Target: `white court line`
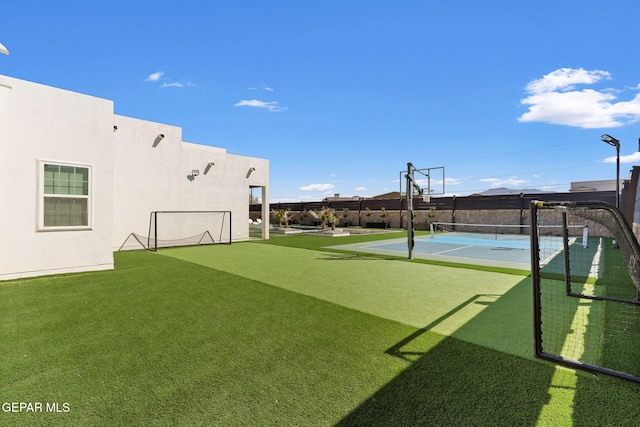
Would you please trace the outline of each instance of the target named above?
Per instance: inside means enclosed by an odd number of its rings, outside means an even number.
[[[597,250],[594,256],[589,274],[589,277],[602,278],[601,272],[602,273],[600,268],[603,255],[603,240],[604,239],[600,238]]]
[[[432,253],[432,255],[438,255],[463,249],[475,246],[476,245],[465,245],[467,246],[462,246],[460,247],[447,250],[439,252]]]
[[[540,266],[543,267],[545,266],[558,255],[564,252],[564,246],[562,246],[555,251],[550,255],[543,260],[540,261]],[[570,238],[568,241],[569,246],[576,242],[576,238]]]

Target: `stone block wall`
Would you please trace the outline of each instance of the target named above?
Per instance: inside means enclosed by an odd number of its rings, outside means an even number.
[[[526,226],[530,225],[529,209],[460,209],[456,210],[446,209],[438,209],[432,210],[422,209],[414,211],[414,225],[416,230],[428,230],[430,222],[456,223],[455,230],[472,232],[482,230],[477,227],[460,225],[467,224],[521,225]],[[337,227],[365,227],[367,222],[374,223],[388,222],[388,228],[397,229],[406,229],[407,223],[407,210],[344,210],[336,209],[336,214],[341,217]],[[592,221],[570,216],[568,224],[578,226],[570,228],[570,234],[576,236],[582,235],[582,226],[589,226],[590,236],[610,236],[609,232],[602,226]],[[290,211],[291,217],[290,224],[309,226],[319,226],[319,221],[305,210],[303,211]],[[495,231],[506,233],[519,233],[528,234],[528,229],[521,227],[506,228],[497,226]],[[553,213],[541,211],[540,224],[544,225],[550,222],[547,218]],[[251,218],[256,219],[260,216],[258,212],[251,212]],[[270,224],[276,224],[272,212],[270,218]],[[640,229],[639,225],[634,222],[634,230]]]

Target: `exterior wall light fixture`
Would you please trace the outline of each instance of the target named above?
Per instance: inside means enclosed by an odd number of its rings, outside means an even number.
[[[165,137],[164,134],[158,134],[158,135],[155,139],[153,145],[154,148],[157,147],[157,146],[162,140]]]

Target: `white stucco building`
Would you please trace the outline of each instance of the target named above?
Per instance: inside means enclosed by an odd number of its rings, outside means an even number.
[[[268,218],[269,160],[229,154],[225,149],[182,142],[182,130],[178,127],[116,115],[112,101],[0,75],[0,166],[2,211],[0,225],[0,280],[51,274],[110,269],[114,268],[113,251],[121,247],[131,233],[147,236],[150,211],[232,211],[232,241],[248,240],[249,236],[249,188],[262,188],[263,218]],[[268,238],[268,227],[263,227],[263,238]]]

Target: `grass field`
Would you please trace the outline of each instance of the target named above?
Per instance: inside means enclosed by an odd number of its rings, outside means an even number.
[[[89,425],[340,426],[579,425],[636,425],[640,415],[640,386],[620,380],[577,373],[533,358],[530,281],[526,276],[381,257],[370,257],[321,249],[337,242],[333,238],[294,236],[230,245],[116,253],[116,270],[0,282],[0,425]],[[68,412],[7,412],[5,402],[57,403]],[[339,240],[345,243],[381,237],[355,236]]]

